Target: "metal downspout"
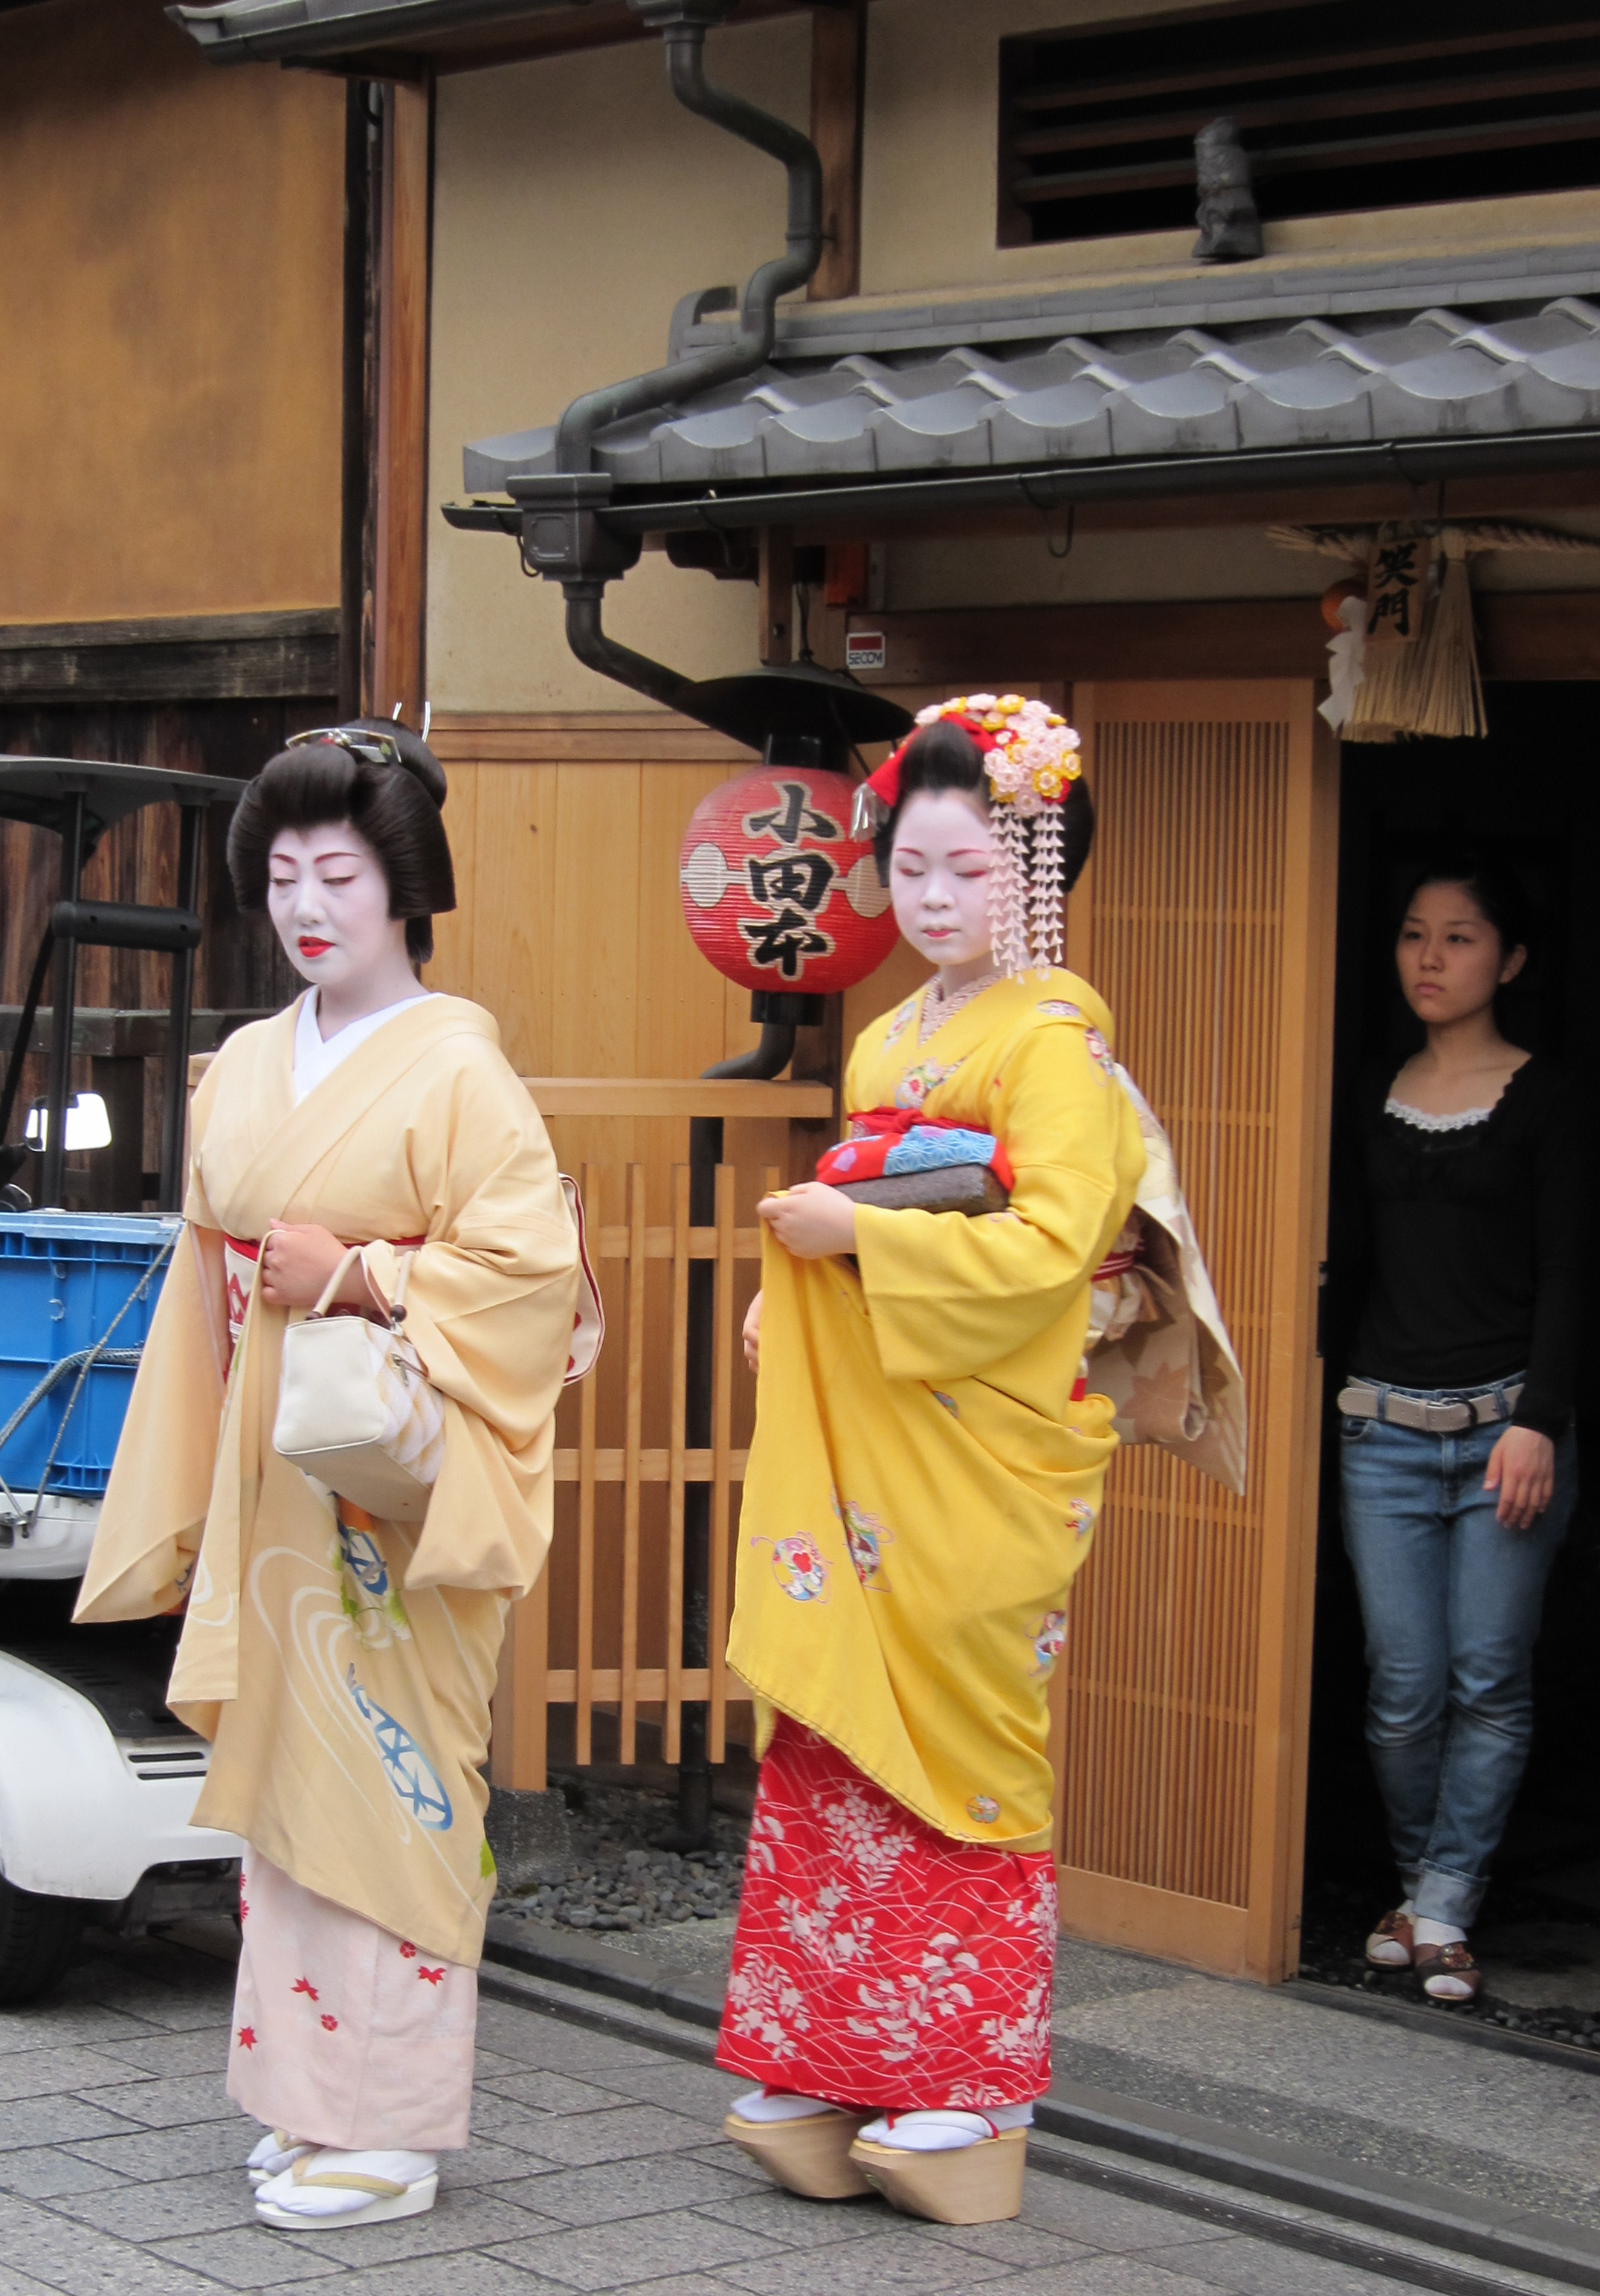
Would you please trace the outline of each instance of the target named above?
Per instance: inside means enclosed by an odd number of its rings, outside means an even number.
[[[775,306],[779,298],[807,284],[820,261],[824,241],[822,168],[816,149],[804,133],[706,80],[702,57],[707,29],[727,15],[732,0],[631,0],[638,13],[663,32],[669,82],[674,94],[685,108],[783,162],[788,172],[787,252],[759,266],[743,291],[740,330],[731,341],[631,379],[584,394],[565,409],[557,427],[554,449],[557,472],[578,475],[592,471],[596,431],[628,416],[677,403],[690,395],[751,373],[770,356],[775,338]]]
[[[820,260],[824,240],[822,168],[816,148],[805,134],[706,80],[703,53],[707,30],[726,20],[734,0],[629,0],[636,13],[663,35],[670,86],[684,107],[783,162],[788,173],[786,253],[758,266],[743,288],[738,332],[728,341],[638,376],[586,393],[569,405],[556,428],[554,472],[510,476],[508,488],[516,502],[524,570],[561,583],[567,603],[566,629],[570,650],[587,667],[669,708],[685,708],[692,680],[610,639],[601,622],[604,586],[637,562],[638,538],[616,536],[604,524],[612,479],[594,467],[596,434],[621,419],[676,405],[702,390],[737,381],[759,368],[775,347],[777,299],[805,285]]]

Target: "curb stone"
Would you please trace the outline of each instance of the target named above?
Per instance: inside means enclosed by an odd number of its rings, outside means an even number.
[[[1600,2233],[1485,2198],[1465,2204],[1461,2194],[1347,2160],[1334,2153],[1237,2130],[1227,2124],[1058,2079],[1036,2108],[1036,2125],[1046,2136],[1148,2163],[1220,2185],[1565,2285],[1600,2292]],[[486,1933],[483,1988],[492,1996],[633,2037],[685,2057],[708,2062],[724,2002],[724,1985],[583,1935],[541,1932],[536,1942],[525,1923],[492,1916]],[[1358,2258],[1342,2236],[1251,2210],[1252,2226],[1262,2236],[1378,2267],[1378,2252],[1364,2243]],[[1502,2286],[1436,2259],[1394,2258],[1380,2267],[1422,2286],[1466,2291]],[[1041,2149],[1038,2165],[1068,2177],[1082,2175],[1081,2166]],[[1194,2193],[1169,2191],[1165,2205],[1203,2215]],[[1151,2179],[1134,2172],[1138,2197],[1155,2199]]]

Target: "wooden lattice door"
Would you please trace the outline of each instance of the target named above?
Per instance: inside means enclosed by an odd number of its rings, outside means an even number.
[[[1057,1702],[1058,1845],[1064,1930],[1230,1973],[1276,1980],[1297,1965],[1320,1389],[1315,1338],[1317,1283],[1325,1233],[1336,855],[1336,752],[1317,718],[1309,682],[1078,685],[1072,698],[1100,823],[1092,863],[1069,904],[1069,962],[1100,989],[1115,1014],[1117,1051],[1168,1127],[1200,1237],[1245,1375],[1251,1414],[1248,1483],[1242,1499],[1153,1447],[1125,1449],[1114,1462],[1094,1552],[1075,1588]]]

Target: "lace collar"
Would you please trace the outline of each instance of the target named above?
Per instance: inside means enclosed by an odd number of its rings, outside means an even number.
[[[1449,1114],[1436,1114],[1418,1109],[1391,1095],[1385,1102],[1384,1113],[1424,1134],[1447,1134],[1465,1130],[1485,1122],[1494,1112],[1493,1107],[1481,1107]]]

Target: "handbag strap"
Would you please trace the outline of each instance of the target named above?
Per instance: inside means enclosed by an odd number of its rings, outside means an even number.
[[[351,1266],[359,1259],[363,1246],[352,1245],[345,1250],[310,1314],[309,1319],[322,1318],[328,1313],[340,1286]],[[389,1317],[391,1329],[398,1335],[406,1314],[405,1302],[414,1251],[406,1251],[398,1256],[396,1284]]]

